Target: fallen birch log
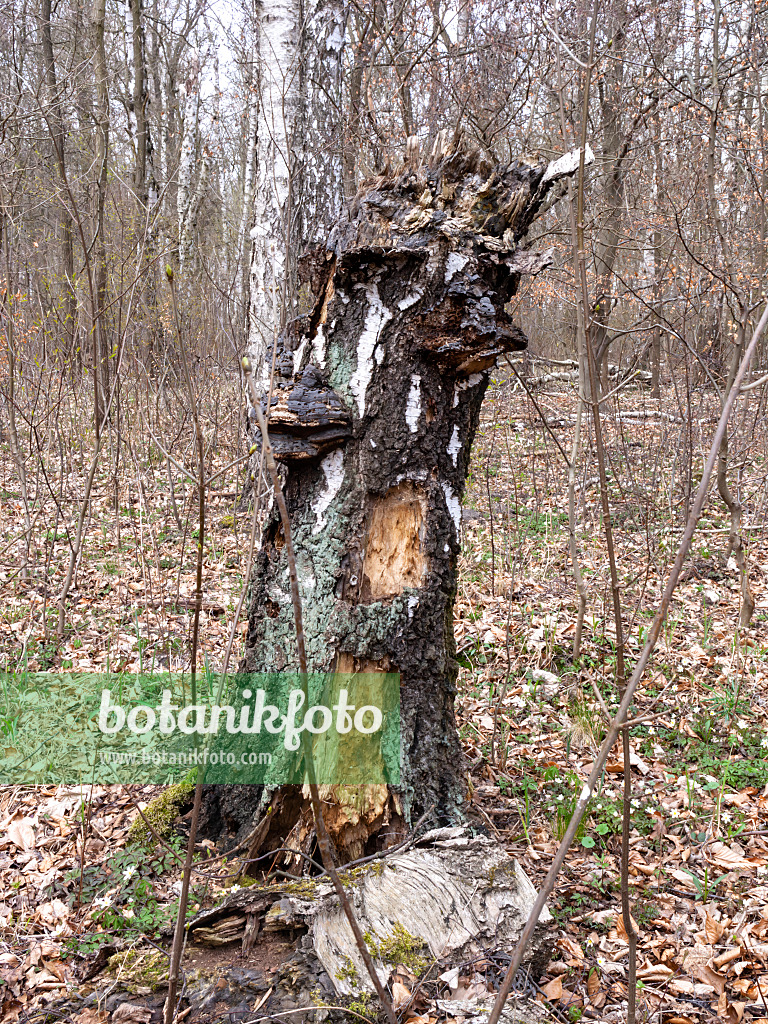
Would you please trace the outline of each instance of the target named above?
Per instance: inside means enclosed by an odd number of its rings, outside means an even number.
[[[383,985],[400,966],[414,975],[433,977],[493,952],[510,953],[534,906],[536,891],[522,868],[494,839],[472,835],[466,827],[431,830],[413,848],[341,873],[343,882]],[[247,957],[261,936],[284,932],[298,937],[301,964],[312,962],[311,973],[333,989],[337,1000],[369,998],[373,990],[348,923],[329,880],[323,876],[263,887],[256,884],[235,893],[219,906],[198,914],[188,925],[190,941],[216,946],[238,941]],[[552,917],[545,909],[527,960],[531,977],[538,980],[549,961],[554,940]],[[541,1006],[521,998],[509,1006],[508,1024],[549,1019]],[[487,1000],[476,999],[461,1011],[482,1024],[494,997],[490,991]],[[265,1013],[274,1013],[283,998],[278,990],[264,1006]],[[452,1006],[462,1001],[448,999]]]

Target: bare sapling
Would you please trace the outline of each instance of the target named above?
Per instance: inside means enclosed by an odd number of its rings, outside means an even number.
[[[202,603],[206,497],[205,447],[199,413],[197,396],[191,378],[185,343],[181,329],[172,267],[166,266],[166,276],[170,289],[175,328],[187,393],[187,398],[194,425],[198,475],[197,480],[198,516],[195,598],[194,605],[190,671],[192,704],[197,704],[197,667],[200,614]],[[169,973],[169,989],[165,1009],[165,1024],[171,1024],[175,1016],[177,991],[185,933],[185,925],[195,844],[201,804],[204,779],[204,768],[199,766],[195,786],[193,808],[185,861],[182,876],[182,885],[173,940]]]

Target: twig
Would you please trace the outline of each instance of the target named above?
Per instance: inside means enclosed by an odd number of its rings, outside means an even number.
[[[191,696],[193,705],[197,703],[197,657],[198,651],[200,614],[202,603],[202,585],[205,524],[205,497],[206,481],[204,443],[197,405],[197,400],[192,383],[178,313],[172,267],[166,266],[166,275],[170,288],[175,325],[186,383],[190,408],[194,423],[198,458],[198,525],[195,605],[191,651]],[[182,878],[182,885],[173,940],[169,978],[168,996],[165,1005],[165,1024],[172,1024],[176,1009],[176,999],[180,967],[186,933],[185,924],[196,835],[200,812],[205,769],[204,765],[198,767],[190,829]]]

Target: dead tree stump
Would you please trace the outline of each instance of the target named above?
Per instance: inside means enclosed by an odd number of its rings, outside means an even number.
[[[459,822],[464,796],[464,771],[453,711],[457,671],[452,623],[463,494],[472,444],[491,369],[502,354],[524,348],[527,340],[506,309],[523,275],[536,273],[550,262],[550,253],[534,254],[519,245],[555,182],[576,170],[577,154],[553,162],[494,167],[473,147],[447,145],[440,135],[429,159],[422,162],[412,144],[401,167],[365,184],[332,233],[326,249],[306,260],[302,271],[315,299],[310,313],[291,324],[279,341],[279,375],[271,402],[271,434],[277,459],[286,466],[285,492],[296,552],[310,671],[397,672],[401,678],[401,788],[371,787],[365,792],[326,791],[328,826],[343,860],[371,850],[370,837],[385,827],[391,837],[432,807],[434,825]],[[251,583],[245,671],[255,672],[296,670],[298,662],[287,563],[279,518],[275,513],[266,526]],[[268,849],[292,829],[291,843],[308,843],[312,825],[302,796],[298,791],[261,794],[261,812],[272,801],[271,823],[258,831],[258,844]],[[243,801],[254,811],[254,794],[221,795],[218,813],[248,830]]]

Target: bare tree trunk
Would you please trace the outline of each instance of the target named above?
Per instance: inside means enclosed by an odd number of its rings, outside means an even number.
[[[184,107],[182,138],[177,188],[178,246],[179,269],[184,272],[191,250],[198,203],[201,192],[201,184],[207,175],[207,159],[201,169],[197,187],[192,189],[196,164],[197,137],[200,97],[200,60],[199,55],[195,49],[191,55],[190,66],[185,85],[186,97]]]
[[[93,337],[92,341],[96,432],[100,431],[109,394],[109,344],[105,329],[105,316],[107,285],[107,266],[105,228],[105,214],[109,144],[109,111],[108,78],[105,44],[105,10],[106,0],[93,0],[91,24],[95,89],[96,148],[95,156],[96,192],[95,229],[95,262],[96,266],[95,283],[95,307],[92,312]]]
[[[343,195],[341,141],[338,137],[341,97],[341,74],[346,15],[343,0],[313,0],[303,15],[297,0],[263,0],[259,30],[260,78],[259,87],[258,160],[251,268],[249,350],[257,381],[265,388],[270,373],[266,355],[274,336],[274,309],[279,308],[282,324],[299,309],[298,255],[324,240],[339,214]]]
[[[275,456],[287,466],[286,497],[298,571],[309,671],[398,672],[401,679],[401,787],[329,788],[324,818],[341,857],[357,857],[385,823],[391,836],[425,811],[442,823],[460,820],[464,792],[463,771],[453,709],[456,674],[453,619],[462,496],[474,434],[491,368],[500,354],[525,347],[526,338],[504,310],[522,275],[540,270],[549,260],[517,247],[553,181],[576,168],[577,161],[494,168],[474,150],[448,149],[441,133],[429,164],[421,164],[412,140],[405,166],[360,195],[332,234],[330,254],[312,254],[304,268],[315,297],[313,312],[288,325],[282,338],[293,368],[291,379],[278,382],[270,406],[270,437]],[[298,661],[293,613],[288,593],[288,564],[278,515],[268,520],[252,581],[245,671],[294,671]],[[299,791],[264,792],[256,820],[272,806],[255,843],[280,845],[288,832],[302,849],[312,842],[311,814]],[[252,795],[244,793],[245,830],[253,825]]]
[[[625,192],[625,166],[627,144],[622,132],[622,86],[624,73],[623,54],[626,40],[627,14],[625,0],[619,0],[613,16],[611,59],[598,82],[602,128],[602,159],[605,176],[605,184],[601,205],[605,211],[595,248],[596,271],[598,277],[592,318],[595,359],[602,371],[603,387],[607,384],[607,357],[610,344],[608,322],[616,301],[614,293],[615,283],[613,274],[619,247]]]
[[[258,137],[259,99],[257,62],[259,29],[257,8],[255,2],[250,9],[250,45],[251,59],[247,78],[248,102],[246,124],[247,138],[243,171],[242,208],[238,236],[238,254],[240,285],[240,298],[243,324],[247,325],[248,312],[250,301],[250,229],[253,223],[253,209],[255,190]]]
[[[64,187],[67,181],[65,139],[66,131],[56,72],[52,41],[51,18],[51,0],[41,0],[41,41],[50,114],[49,127],[52,138],[55,160],[61,182]],[[71,214],[66,204],[62,201],[60,220],[62,235],[62,249],[65,298],[65,335],[67,339],[67,354],[70,359],[77,350],[76,342],[77,324],[77,300],[74,282],[74,234]]]
[[[727,381],[722,397],[723,407],[728,399],[741,359],[749,319],[748,298],[743,289],[729,252],[729,241],[720,215],[716,185],[718,160],[717,141],[717,119],[721,96],[719,35],[721,11],[719,0],[715,0],[713,12],[713,41],[711,75],[712,100],[707,151],[707,194],[709,214],[727,273],[727,282],[738,307],[738,320],[736,341],[733,347]],[[749,583],[748,564],[741,531],[742,505],[730,489],[727,479],[728,459],[728,436],[726,432],[718,453],[717,476],[718,491],[729,512],[730,526],[726,557],[733,555],[739,569],[741,590],[740,625],[745,627],[751,619],[755,606]],[[727,318],[726,297],[724,293],[719,335],[725,335],[724,324]]]
[[[661,302],[663,285],[664,263],[661,252],[662,236],[659,225],[660,217],[660,191],[662,187],[663,166],[661,148],[661,133],[658,112],[655,112],[653,121],[654,125],[654,197],[656,221],[652,237],[654,285],[653,297],[654,311],[654,326],[651,344],[651,396],[655,399],[660,399],[661,336],[662,332],[661,324],[662,312]]]
[[[126,0],[126,22],[129,33],[128,42],[131,48],[132,88],[129,99],[135,143],[134,186],[142,217],[150,216],[157,199],[157,188],[154,171],[153,151],[148,106],[149,99],[143,21],[143,0]]]

